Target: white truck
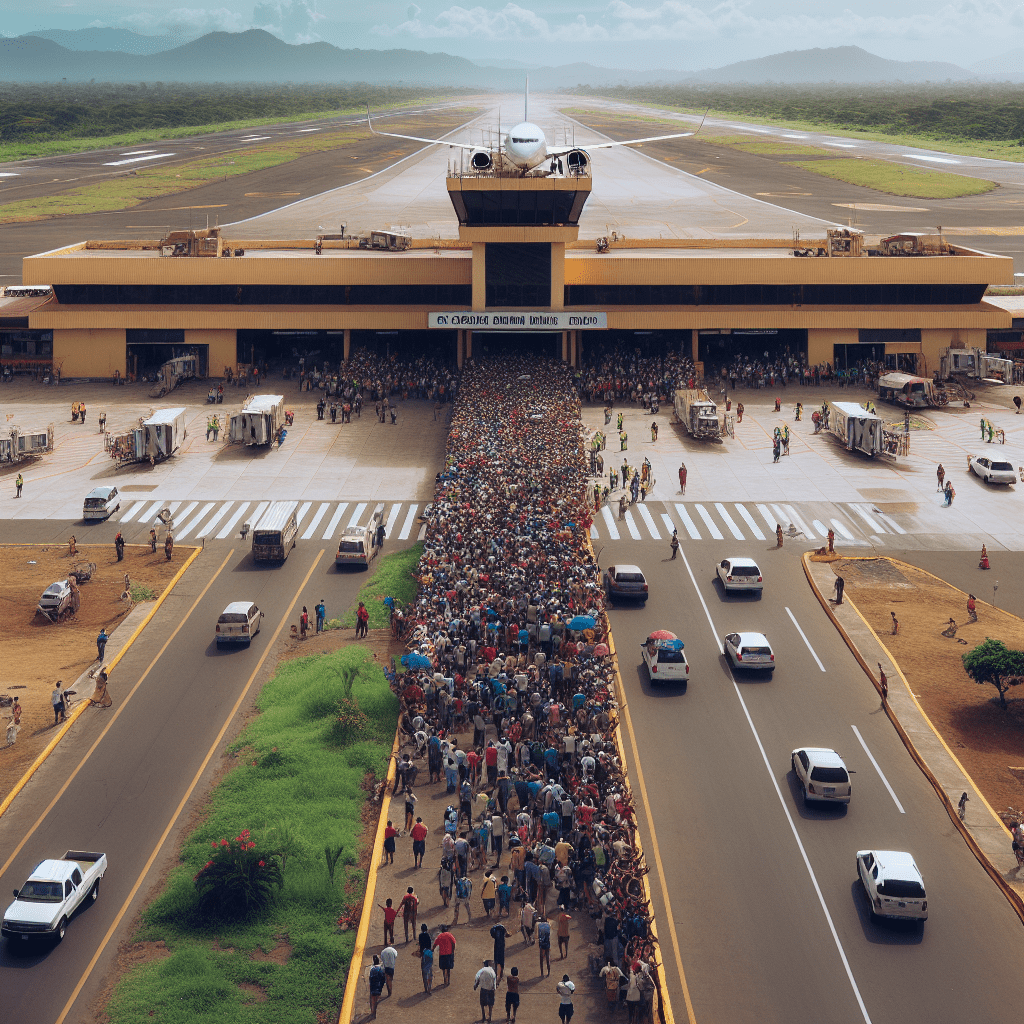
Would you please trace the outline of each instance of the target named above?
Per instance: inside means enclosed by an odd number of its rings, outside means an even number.
[[[109,433],[105,437],[105,448],[119,466],[140,462],[148,462],[154,465],[172,456],[178,451],[186,436],[186,409],[181,407],[154,410],[148,418],[140,419],[139,426],[120,434]]]
[[[15,424],[6,429],[0,439],[0,464],[13,464],[29,458],[34,458],[52,452],[54,448],[54,427],[51,423],[47,428],[24,431]]]
[[[960,348],[950,348],[942,349],[940,356],[940,367],[939,374],[942,379],[951,379],[961,376],[992,384],[1004,384],[1013,382],[1013,360],[972,347]]]
[[[231,442],[238,442],[248,445],[269,445],[275,441],[284,425],[283,395],[248,395],[245,400],[241,411],[230,416],[229,438]]]
[[[68,922],[77,908],[87,900],[94,901],[98,898],[100,881],[106,872],[107,860],[105,853],[69,850],[61,859],[45,859],[35,867],[20,890],[14,890],[15,898],[5,912],[0,930],[7,939],[26,942],[34,938],[52,939],[59,943],[64,937]]]
[[[861,452],[866,455],[873,456],[883,451],[883,420],[876,414],[868,411],[854,402],[827,401],[825,430],[840,441],[847,450]]]
[[[680,389],[675,391],[674,402],[674,410],[677,418],[694,438],[717,438],[721,436],[721,430],[715,403],[704,389]]]

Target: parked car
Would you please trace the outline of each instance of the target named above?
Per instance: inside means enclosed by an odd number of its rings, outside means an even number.
[[[763,579],[761,571],[755,562],[749,558],[736,557],[723,559],[717,567],[717,575],[726,591],[734,590],[739,591],[755,591],[759,593],[763,590]]]
[[[912,856],[907,852],[878,850],[861,850],[856,856],[858,874],[869,900],[873,918],[887,918],[926,921],[928,916],[927,896],[923,877]]]
[[[995,460],[982,456],[972,456],[969,460],[970,471],[987,483],[1013,485],[1017,480],[1017,475],[1011,463],[1004,460]]]
[[[229,604],[220,615],[216,625],[216,641],[218,646],[230,643],[250,643],[253,636],[259,632],[264,613],[251,601],[240,601]]]
[[[831,748],[797,748],[792,752],[791,759],[794,773],[803,790],[805,803],[813,801],[849,804],[852,793],[850,774],[841,756]]]
[[[729,633],[724,637],[723,649],[732,666],[737,669],[763,670],[772,673],[775,667],[775,657],[769,641],[764,634],[755,632]]]
[[[120,509],[120,498],[117,486],[97,486],[85,497],[83,507],[83,519],[88,520],[95,519],[104,520]]]
[[[646,602],[648,597],[648,585],[641,569],[635,565],[624,564],[617,566],[609,566],[604,572],[604,588],[609,601],[624,599]]]
[[[647,667],[651,683],[688,681],[690,677],[690,668],[684,652],[684,642],[677,638],[664,638],[648,637],[647,641],[641,645],[642,660]]]

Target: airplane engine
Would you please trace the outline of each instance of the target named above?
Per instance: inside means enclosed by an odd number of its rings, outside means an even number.
[[[486,149],[478,148],[472,151],[470,161],[473,168],[480,171],[492,169],[493,164],[492,153]]]
[[[565,158],[568,169],[570,173],[585,173],[589,164],[589,156],[585,151],[576,149],[567,153]]]

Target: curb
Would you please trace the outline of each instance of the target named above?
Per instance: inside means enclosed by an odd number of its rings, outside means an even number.
[[[72,726],[90,705],[88,701],[82,699],[72,711],[63,726],[52,738],[0,804],[0,818],[9,809],[14,800],[54,750],[60,741],[70,730]],[[179,580],[202,551],[202,548],[194,548],[192,553],[155,601],[153,606],[122,647],[107,666],[108,674],[118,663],[152,619]]]
[[[884,701],[886,714],[909,753],[939,797],[954,826],[962,835],[968,847],[986,872],[1004,895],[1019,918],[1024,924],[1024,899],[1006,882],[1001,873],[984,852],[959,815],[938,779],[931,770],[887,701]],[[814,581],[809,568],[809,551],[801,556],[805,575],[819,602],[862,668],[880,694],[880,685],[867,665],[865,660]],[[844,603],[848,603],[863,621],[896,670],[929,728],[948,752],[948,747],[917,701],[901,668],[872,628],[863,617],[852,600],[844,596]],[[985,807],[995,816],[993,810],[956,757],[950,752],[951,757]],[[996,817],[1004,831],[1006,826]]]
[[[376,881],[383,851],[384,832],[392,794],[387,790],[394,782],[397,766],[396,757],[400,744],[400,721],[396,727],[381,803],[381,808],[364,890],[363,905],[341,1006],[337,1020],[341,1024],[351,1021],[359,982],[362,971],[362,964],[374,902]]]

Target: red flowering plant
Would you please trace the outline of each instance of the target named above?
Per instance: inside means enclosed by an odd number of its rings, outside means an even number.
[[[248,829],[232,840],[222,839],[213,841],[211,858],[194,877],[201,909],[208,915],[223,919],[246,919],[254,917],[273,899],[276,890],[284,885],[277,851],[259,850]]]

